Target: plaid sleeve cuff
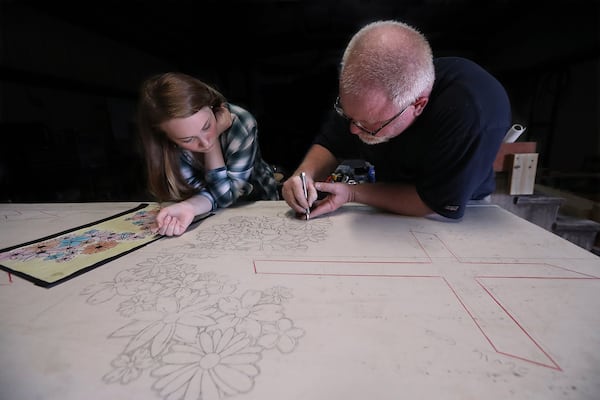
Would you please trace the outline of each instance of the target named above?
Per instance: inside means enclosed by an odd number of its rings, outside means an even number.
[[[208,184],[214,184],[219,182],[225,179],[227,179],[227,171],[226,167],[221,167],[211,170],[209,170],[206,174],[205,178]]]

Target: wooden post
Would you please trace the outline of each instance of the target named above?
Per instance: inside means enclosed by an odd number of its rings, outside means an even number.
[[[510,174],[509,194],[514,195],[522,195],[533,194],[537,169],[538,153],[519,153],[510,155],[509,158],[511,159],[512,167]]]

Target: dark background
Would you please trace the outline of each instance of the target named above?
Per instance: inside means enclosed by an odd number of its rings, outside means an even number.
[[[599,1],[455,0],[398,1],[332,0],[162,1],[40,2],[0,0],[0,135],[0,202],[147,200],[143,164],[133,118],[139,85],[144,78],[158,72],[183,71],[218,87],[231,102],[244,106],[257,117],[263,156],[269,162],[291,171],[300,161],[337,93],[337,66],[347,41],[363,24],[379,19],[400,19],[417,27],[429,38],[435,55],[457,55],[471,58],[492,72],[507,88],[513,107],[513,120],[528,127],[521,140],[536,141],[540,155],[538,174],[539,181],[597,199],[600,168],[599,102],[600,8]]]

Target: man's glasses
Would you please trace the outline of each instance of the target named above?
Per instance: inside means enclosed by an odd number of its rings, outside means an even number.
[[[339,115],[347,120],[352,124],[364,132],[372,136],[374,136],[398,117],[406,111],[406,109],[412,105],[412,103],[407,106],[398,113],[389,119],[383,122],[383,124],[377,129],[373,131],[370,130],[365,127],[359,122],[351,118],[345,114],[340,104],[340,100],[339,95],[334,104],[334,109],[337,113]]]

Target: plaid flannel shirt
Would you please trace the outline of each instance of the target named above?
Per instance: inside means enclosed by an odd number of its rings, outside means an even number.
[[[205,196],[211,201],[213,210],[230,206],[239,199],[254,200],[278,200],[277,184],[272,168],[262,159],[258,139],[256,120],[251,113],[236,105],[230,103],[226,105],[234,116],[232,126],[220,135],[219,139],[226,166],[207,171],[197,163],[189,151],[183,151],[181,159],[181,172],[188,183],[198,190],[197,195]]]

